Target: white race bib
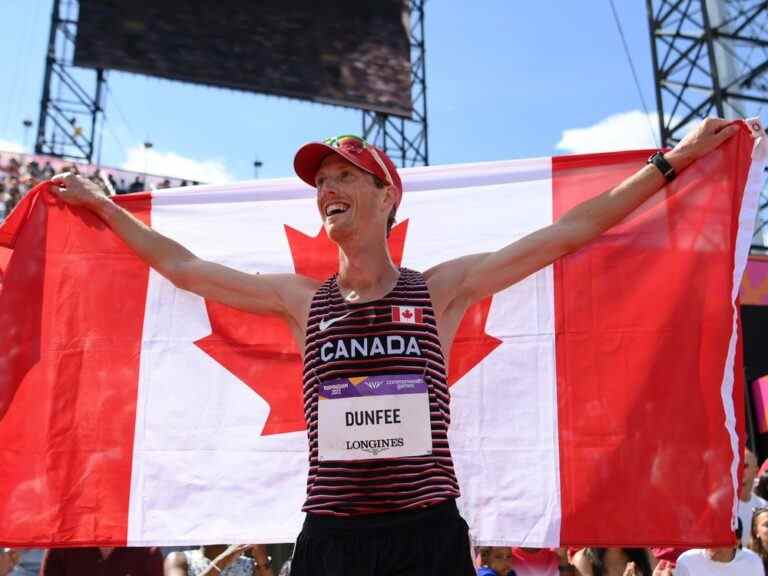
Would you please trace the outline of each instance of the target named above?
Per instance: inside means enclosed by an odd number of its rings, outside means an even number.
[[[396,374],[349,378],[342,378],[321,382],[319,387],[318,426],[319,461],[331,461],[389,458],[427,455],[432,453],[432,438],[427,385],[422,375],[411,374]]]

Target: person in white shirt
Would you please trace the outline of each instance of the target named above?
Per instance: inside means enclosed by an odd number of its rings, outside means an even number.
[[[680,555],[677,561],[677,565],[674,571],[674,576],[764,576],[763,564],[759,556],[750,550],[733,547],[725,548],[699,549],[689,550]]]
[[[738,510],[738,516],[741,521],[742,526],[746,528],[743,532],[742,539],[742,545],[745,546],[749,545],[750,533],[749,528],[752,522],[753,511],[758,508],[762,508],[768,506],[768,502],[753,493],[753,487],[758,467],[757,460],[754,454],[749,449],[745,449],[744,456],[744,471],[742,484],[739,495]]]

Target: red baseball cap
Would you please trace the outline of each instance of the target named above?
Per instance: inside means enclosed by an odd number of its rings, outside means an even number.
[[[312,187],[316,186],[315,179],[323,160],[330,154],[337,154],[362,170],[376,176],[384,182],[393,185],[399,193],[397,204],[399,205],[403,190],[401,179],[394,164],[384,151],[368,143],[363,139],[353,135],[345,135],[327,139],[322,142],[311,142],[304,145],[297,151],[294,160],[294,170],[301,179]]]

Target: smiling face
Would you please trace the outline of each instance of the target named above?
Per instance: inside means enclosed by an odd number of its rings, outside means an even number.
[[[324,159],[316,176],[315,183],[317,190],[317,204],[326,232],[331,239],[338,243],[351,238],[366,236],[384,239],[387,219],[395,198],[391,187],[380,188],[375,185],[373,176],[354,165],[336,154],[333,154]]]

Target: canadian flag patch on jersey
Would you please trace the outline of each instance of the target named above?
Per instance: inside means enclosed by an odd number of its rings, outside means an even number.
[[[422,307],[404,306],[392,306],[392,322],[399,322],[404,323],[419,324],[423,322],[422,313]]]

